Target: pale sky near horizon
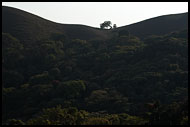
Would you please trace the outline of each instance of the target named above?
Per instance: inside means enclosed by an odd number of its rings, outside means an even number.
[[[118,27],[127,25],[141,21],[147,19],[163,15],[181,13],[188,12],[188,2],[2,2],[2,6],[8,6],[17,8],[26,11],[44,18],[58,23],[69,24],[81,24],[90,26],[95,27],[99,27],[101,22],[102,23],[105,21],[111,21],[113,25],[115,23]]]

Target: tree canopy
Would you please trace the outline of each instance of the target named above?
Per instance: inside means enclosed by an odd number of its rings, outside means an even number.
[[[148,37],[143,40],[124,30],[119,30],[118,33],[108,40],[89,40],[73,39],[67,40],[55,35],[55,39],[52,38],[39,41],[30,47],[26,47],[23,43],[11,35],[6,33],[2,33],[2,44],[3,48],[2,55],[2,77],[3,81],[2,90],[3,125],[186,125],[188,121],[188,48],[187,31],[179,31],[160,36],[153,35]]]

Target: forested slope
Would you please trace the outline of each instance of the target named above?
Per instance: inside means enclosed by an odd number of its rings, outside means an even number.
[[[59,33],[54,33],[54,36],[43,38],[34,41],[22,39],[22,37],[5,30],[5,28],[2,32],[2,116],[3,124],[16,125],[114,125],[186,125],[188,121],[188,30],[186,29],[161,35],[153,35],[145,37],[142,39],[130,33],[126,32],[113,34],[108,39],[94,39],[68,38]],[[31,43],[29,47],[27,43]]]

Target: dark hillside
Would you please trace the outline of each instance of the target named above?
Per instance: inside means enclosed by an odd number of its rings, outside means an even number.
[[[21,10],[14,8],[2,6],[2,32],[7,33],[9,33],[15,37],[22,41],[34,41],[44,39],[46,39],[50,37],[55,33],[62,34],[67,37],[71,39],[76,39],[76,38],[85,40],[96,39],[107,39],[109,34],[109,31],[103,30],[104,31],[95,28],[83,25],[60,24],[44,19],[40,17]]]
[[[188,125],[188,41],[187,14],[171,15],[158,17],[131,25],[111,30],[102,30],[84,25],[60,24],[52,22],[26,12],[16,9],[7,7],[3,7],[2,40],[2,124],[5,125]],[[153,33],[158,35],[151,36]],[[127,32],[128,28],[131,31]]]
[[[9,33],[20,40],[25,42],[26,41],[35,41],[50,38],[55,34],[59,34],[71,39],[76,39],[76,38],[84,40],[92,40],[97,39],[101,40],[108,39],[112,36],[112,30],[102,30],[88,26],[83,25],[63,24],[56,23],[42,18],[38,16],[32,14],[15,8],[2,6],[2,32],[7,33]],[[114,33],[122,30],[126,30],[130,32],[132,34],[141,38],[144,37],[151,35],[161,35],[166,34],[170,32],[177,31],[185,29],[187,29],[188,25],[188,13],[185,13],[181,14],[177,14],[161,16],[136,23],[122,27],[117,28]]]
[[[122,27],[121,27],[116,30],[128,30],[131,34],[142,38],[146,37],[150,35],[162,35],[175,31],[183,30],[188,28],[188,13],[184,13],[180,14],[174,14],[161,16],[149,19],[136,23]]]

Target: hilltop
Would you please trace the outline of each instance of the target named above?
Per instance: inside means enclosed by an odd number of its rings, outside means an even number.
[[[87,26],[83,25],[60,24],[42,18],[33,14],[15,8],[2,6],[2,32],[9,33],[14,36],[20,40],[27,41],[33,41],[50,38],[55,34],[61,34],[68,37],[68,38],[73,39],[77,38],[86,40],[95,39],[104,39],[109,38],[106,36],[109,36],[109,32],[105,30],[102,30]]]
[[[183,13],[179,14],[175,14],[167,15],[156,17],[149,19],[145,20],[129,25],[121,27],[117,29],[118,31],[122,30],[126,30],[130,31],[131,34],[139,37],[142,38],[146,37],[150,35],[162,35],[175,31],[179,31],[184,29],[188,29],[188,13]]]
[[[8,33],[22,41],[35,41],[50,38],[55,34],[59,34],[70,39],[76,39],[76,38],[84,40],[96,40],[94,39],[105,40],[111,38],[116,33],[123,30],[128,31],[132,34],[141,38],[148,37],[146,36],[153,35],[162,35],[170,32],[177,31],[185,29],[187,29],[188,25],[188,13],[178,14],[176,14],[161,16],[149,19],[136,23],[129,25],[124,26],[113,30],[103,30],[96,28],[88,26],[83,25],[67,24],[62,24],[53,22],[22,10],[10,7],[3,6],[2,9],[2,32]]]

